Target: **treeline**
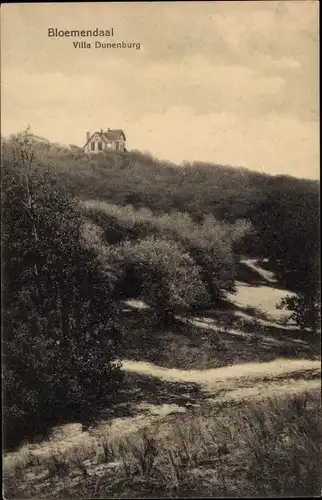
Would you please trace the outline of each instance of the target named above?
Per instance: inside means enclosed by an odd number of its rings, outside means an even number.
[[[246,169],[196,162],[179,166],[166,161],[161,161],[149,155],[134,151],[127,153],[107,153],[90,157],[75,147],[67,149],[53,144],[36,143],[37,153],[40,163],[44,163],[56,172],[62,185],[66,186],[71,194],[84,200],[95,199],[123,206],[130,204],[135,208],[149,208],[154,213],[168,213],[175,212],[188,213],[194,221],[199,222],[208,214],[213,215],[218,221],[233,222],[240,219],[249,220],[254,230],[248,237],[243,239],[241,252],[255,256],[269,258],[269,264],[286,287],[298,293],[306,293],[313,288],[315,292],[319,286],[317,267],[320,240],[319,227],[319,182],[287,176],[271,176]]]
[[[169,213],[173,211],[189,213],[196,222],[202,220],[205,214],[211,214],[219,220],[233,222],[239,219],[249,219],[256,230],[246,250],[255,254],[273,258],[277,261],[286,248],[294,245],[294,240],[298,241],[298,235],[302,235],[301,240],[309,240],[315,247],[319,239],[318,231],[319,223],[319,182],[287,176],[271,176],[239,167],[233,167],[196,162],[179,166],[136,151],[127,153],[107,153],[90,157],[85,155],[81,151],[77,152],[44,144],[38,144],[38,155],[54,168],[72,192],[84,200],[91,199],[106,201],[119,205],[131,205],[137,208],[145,207],[155,212]],[[273,252],[280,248],[278,256]]]
[[[319,227],[319,182],[287,176],[271,176],[246,169],[196,162],[179,166],[155,159],[150,155],[135,151],[121,154],[109,153],[88,157],[80,151],[63,150],[47,145],[41,145],[39,153],[56,169],[63,182],[77,196],[84,200],[95,199],[123,206],[129,204],[136,208],[149,208],[154,213],[168,213],[175,212],[188,213],[194,221],[200,222],[208,213],[220,221],[231,222],[241,219],[249,220],[254,229],[248,238],[244,238],[241,252],[255,256],[269,258],[269,264],[287,288],[299,293],[318,288],[317,267],[320,240]]]

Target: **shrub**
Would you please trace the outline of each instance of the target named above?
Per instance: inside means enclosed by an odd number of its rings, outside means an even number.
[[[281,300],[277,305],[278,310],[284,308],[292,312],[289,319],[294,321],[301,328],[307,329],[314,335],[319,334],[321,322],[321,307],[320,292],[312,290],[313,293],[309,294],[304,294],[304,293],[292,296],[288,295]]]
[[[134,292],[140,298],[155,308],[157,317],[159,316],[163,319],[171,317],[177,311],[188,308],[206,298],[206,292],[200,277],[199,269],[189,255],[178,243],[161,239],[156,236],[152,236],[134,243],[127,242],[110,250],[112,257],[123,273],[123,280],[120,285],[124,288],[124,282],[129,281],[129,275],[133,284],[136,288]]]

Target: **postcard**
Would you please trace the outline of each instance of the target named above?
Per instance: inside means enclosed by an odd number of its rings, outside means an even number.
[[[3,3],[1,7],[1,183],[3,398],[3,492],[6,499],[246,497],[257,498],[318,496],[321,491],[321,315],[319,205],[319,4],[313,0],[285,1],[240,1]]]

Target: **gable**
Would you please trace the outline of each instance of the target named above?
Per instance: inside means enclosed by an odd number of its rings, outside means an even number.
[[[103,140],[105,142],[106,142],[106,138],[103,136],[105,135],[98,132],[96,132],[88,139],[89,140],[85,143],[84,148],[89,144],[92,142],[95,142]]]
[[[92,135],[85,144],[84,149],[88,144],[92,142],[96,142],[100,140],[102,140],[106,143],[121,140],[126,141],[126,138],[124,133],[123,130],[121,130],[111,129],[107,131],[102,133],[100,132],[96,132],[92,134]]]
[[[90,142],[93,141],[102,141],[100,140],[104,139],[100,133],[96,132],[96,134],[95,132],[91,138],[90,137]]]

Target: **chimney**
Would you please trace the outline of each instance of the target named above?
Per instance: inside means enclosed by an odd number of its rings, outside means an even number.
[[[108,129],[109,132],[111,130],[109,126]]]
[[[86,134],[87,142],[90,138],[90,133],[88,130]]]
[[[101,128],[100,133],[103,134],[103,129],[102,130]]]

